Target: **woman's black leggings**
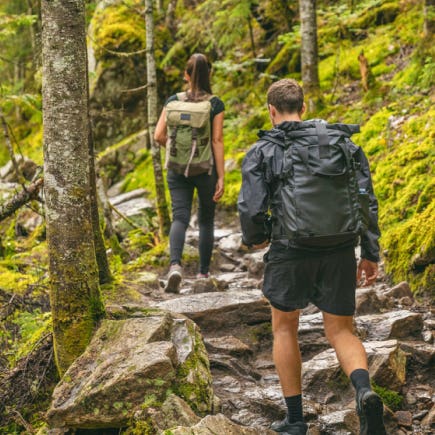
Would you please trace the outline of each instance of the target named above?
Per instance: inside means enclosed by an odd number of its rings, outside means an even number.
[[[171,264],[176,263],[180,264],[185,240],[185,233],[190,221],[191,211],[194,190],[196,187],[198,198],[199,253],[200,261],[200,273],[208,273],[213,248],[214,236],[214,217],[216,204],[213,200],[213,196],[216,188],[217,176],[214,170],[210,176],[206,173],[195,176],[187,177],[168,169],[167,180],[172,202],[172,221],[169,238],[170,244],[170,258]]]

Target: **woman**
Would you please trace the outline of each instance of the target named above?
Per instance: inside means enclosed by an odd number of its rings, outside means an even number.
[[[198,209],[200,267],[196,278],[205,278],[209,276],[209,269],[214,239],[214,223],[215,205],[221,198],[224,192],[224,151],[223,136],[224,104],[218,97],[214,96],[210,99],[211,107],[212,150],[214,159],[214,165],[211,172],[187,177],[168,168],[167,179],[170,192],[172,205],[172,221],[169,238],[170,248],[170,267],[168,275],[168,283],[164,291],[178,293],[182,277],[181,259],[185,240],[185,235],[190,219],[193,194],[196,187],[199,204]],[[187,62],[184,77],[188,85],[187,95],[188,101],[203,101],[212,95],[210,81],[211,65],[204,54],[193,54]],[[166,111],[164,107],[157,124],[154,139],[164,147],[167,140]],[[170,102],[178,99],[177,95],[173,95],[166,102],[165,106]]]

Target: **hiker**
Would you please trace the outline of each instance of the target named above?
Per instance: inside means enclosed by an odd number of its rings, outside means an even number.
[[[178,293],[183,276],[183,271],[181,263],[186,231],[190,220],[193,195],[196,188],[198,200],[199,251],[200,263],[197,278],[208,278],[214,239],[214,219],[216,203],[220,200],[224,192],[224,153],[223,136],[224,104],[221,99],[213,95],[210,83],[211,65],[205,55],[197,53],[189,58],[183,75],[188,87],[186,92],[175,94],[168,98],[163,109],[155,130],[155,140],[166,147],[166,155],[167,181],[170,193],[172,206],[172,220],[169,237],[170,251],[170,265],[165,292]]]
[[[356,404],[360,422],[360,433],[364,435],[385,434],[383,419],[383,405],[379,396],[371,390],[365,349],[352,330],[357,280],[365,286],[374,283],[378,274],[379,249],[378,240],[380,234],[377,222],[377,202],[373,191],[368,162],[362,150],[350,141],[350,136],[360,128],[355,125],[329,124],[321,120],[301,121],[305,108],[303,90],[294,79],[282,79],[271,85],[267,93],[267,104],[273,128],[268,131],[260,131],[258,140],[247,153],[242,164],[242,185],[238,201],[238,206],[244,244],[257,250],[271,245],[264,257],[265,265],[263,292],[271,304],[273,339],[273,357],[288,410],[285,419],[271,423],[271,430],[285,434],[306,434],[308,428],[303,416],[301,382],[301,358],[297,336],[300,310],[311,302],[322,311],[326,337],[336,353],[343,370],[350,379],[356,391]],[[355,248],[359,234],[361,241],[361,260],[356,265]]]

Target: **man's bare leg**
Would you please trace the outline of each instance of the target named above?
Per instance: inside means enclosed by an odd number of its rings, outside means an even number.
[[[273,357],[275,365],[280,381],[283,393],[285,397],[301,394],[301,358],[298,340],[299,310],[286,313],[272,307],[272,328],[274,341],[273,342]]]
[[[360,340],[354,335],[353,328],[353,316],[339,316],[323,312],[325,335],[331,345],[335,350],[338,359],[343,370],[348,377],[355,369],[363,369],[367,370],[367,358],[365,350]]]
[[[299,310],[288,312],[284,312],[272,307],[272,327],[274,339],[273,350],[273,357],[280,381],[284,397],[288,411],[286,417],[281,421],[277,421],[271,424],[270,428],[277,432],[289,434],[305,435],[307,431],[308,427],[303,418],[301,387],[301,358],[298,341]]]
[[[323,313],[325,334],[332,347],[334,348],[341,366],[343,370],[350,379],[356,390],[356,395],[357,409],[360,420],[360,435],[385,435],[386,433],[383,421],[383,407],[382,402],[379,396],[371,390],[367,362],[367,358],[365,350],[361,342],[353,333],[353,320],[352,316],[339,316],[327,313]]]

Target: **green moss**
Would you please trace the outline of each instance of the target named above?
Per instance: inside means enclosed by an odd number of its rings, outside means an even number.
[[[177,371],[177,382],[173,387],[173,392],[183,398],[195,412],[201,415],[211,412],[213,405],[213,392],[211,382],[210,366],[206,350],[200,334],[193,322],[192,322],[188,324],[189,331],[195,336],[194,350],[184,363],[180,365]]]
[[[120,4],[111,5],[97,10],[92,19],[91,25],[94,31],[92,42],[97,56],[101,58],[114,56],[106,50],[127,52],[139,50],[145,46],[145,42],[144,21],[140,14],[136,13],[135,7],[141,7],[140,0],[129,0]]]
[[[403,398],[400,394],[395,391],[386,389],[386,388],[379,386],[372,382],[372,387],[375,392],[381,397],[384,404],[390,408],[391,410],[396,411],[400,409],[403,402]]]

